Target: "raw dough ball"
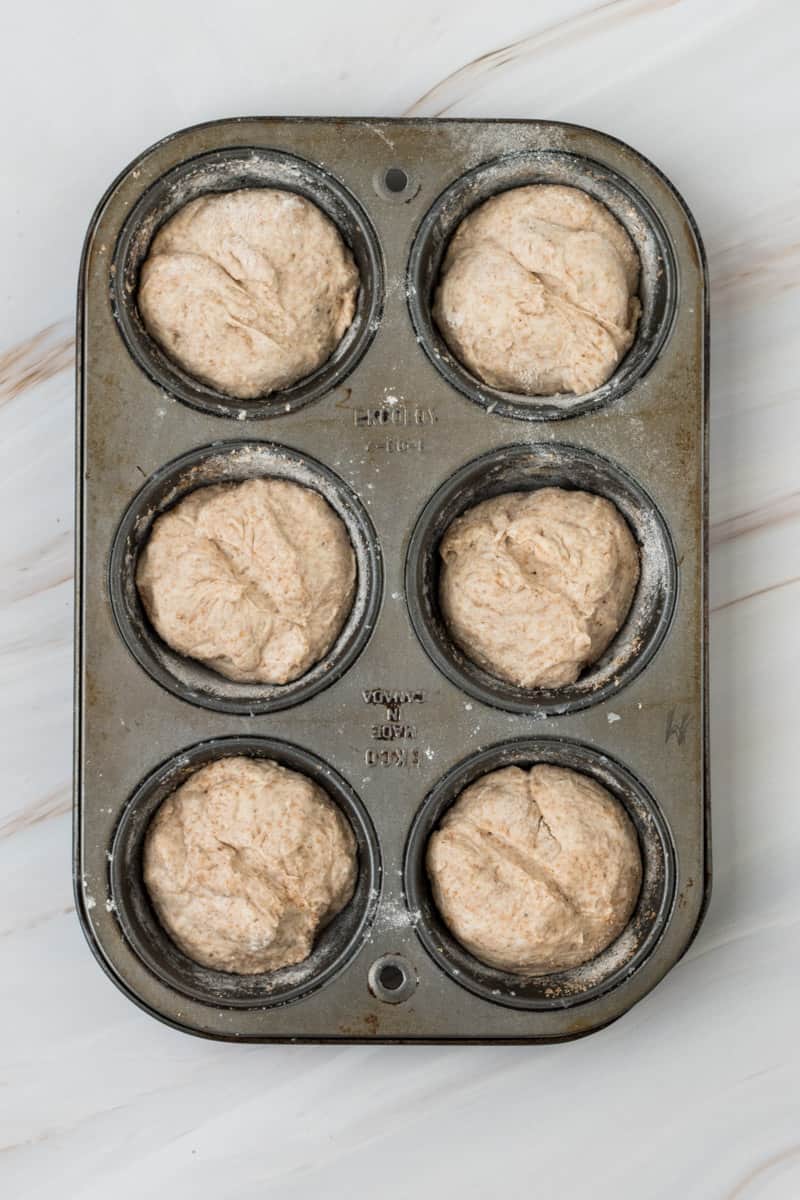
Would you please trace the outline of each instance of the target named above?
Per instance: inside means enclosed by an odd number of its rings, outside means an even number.
[[[198,770],[160,806],[147,831],[144,850],[144,880],[160,921],[173,940],[195,962],[214,969],[242,974],[255,974],[302,962],[311,953],[316,935],[351,899],[357,875],[356,843],[349,824],[325,792],[305,776],[267,760],[234,757],[218,760]]]
[[[299,677],[329,651],[351,610],[356,575],[353,549],[343,522],[318,493],[285,479],[259,478],[237,484],[200,487],[155,521],[137,568],[137,586],[148,617],[163,640],[179,653],[199,660],[234,681],[284,684]]]
[[[640,575],[638,547],[624,519],[610,501],[589,493],[549,487],[529,492],[512,492],[478,503],[451,524],[441,542],[440,606],[451,637],[468,656],[489,672],[522,687],[557,687],[575,682],[584,667],[598,659],[624,622]]]
[[[174,361],[194,377],[234,397],[248,399],[285,388],[313,372],[329,358],[353,320],[360,274],[335,225],[316,205],[301,196],[281,190],[263,188],[203,196],[187,204],[159,229],[141,270],[137,305],[148,331]]]
[[[514,766],[494,771],[468,787],[449,810],[429,842],[427,864],[437,908],[456,938],[482,962],[516,974],[537,975],[574,967],[595,957],[623,931],[635,906],[641,883],[641,859],[636,832],[622,805],[594,780],[578,772],[550,765],[538,765],[526,771]]]
[[[511,189],[485,202],[461,222],[446,252],[433,310],[434,318],[453,354],[478,378],[499,389],[533,396],[567,392],[582,394],[596,389],[610,377],[632,343],[640,311],[638,298],[639,258],[625,229],[602,204],[576,188],[541,184]]]

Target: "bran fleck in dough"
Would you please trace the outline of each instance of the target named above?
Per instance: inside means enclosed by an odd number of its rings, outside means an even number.
[[[631,346],[640,313],[637,295],[640,266],[638,255],[627,232],[605,206],[577,188],[538,184],[511,189],[486,201],[461,222],[446,252],[432,314],[450,350],[468,370],[493,387],[530,396],[592,392],[608,379]]]
[[[557,687],[573,683],[585,667],[598,659],[625,621],[639,578],[639,550],[627,523],[613,504],[598,495],[549,487],[527,492],[513,492],[493,497],[469,509],[449,526],[441,542],[440,608],[451,637],[469,658],[495,676],[526,688]]]
[[[239,484],[200,487],[156,519],[138,563],[136,582],[146,613],[160,637],[177,652],[202,662],[233,681],[283,684],[298,678],[327,653],[340,632],[352,607],[356,574],[354,553],[344,523],[320,494],[288,480],[259,477]]]
[[[287,387],[312,373],[330,357],[353,320],[359,286],[359,272],[335,225],[315,204],[299,195],[276,189],[259,188],[202,196],[181,208],[156,234],[140,273],[138,307],[146,328],[171,359],[194,377],[235,398],[250,399]]]
[[[303,961],[311,953],[317,933],[352,899],[357,873],[356,843],[350,825],[328,795],[308,777],[270,761],[230,756],[202,767],[161,804],[147,831],[144,850],[144,880],[159,919],[172,940],[194,961],[211,969],[249,975],[274,970]]]
[[[427,866],[437,907],[454,936],[477,958],[492,966],[520,975],[539,975],[575,967],[597,956],[624,930],[635,907],[642,879],[641,857],[636,832],[622,805],[592,778],[569,769],[543,764],[524,770],[513,766],[492,772],[465,789],[429,840]]]

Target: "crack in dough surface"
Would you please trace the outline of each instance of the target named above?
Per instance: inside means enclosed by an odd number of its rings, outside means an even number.
[[[526,770],[510,766],[490,773],[464,789],[428,842],[427,867],[437,908],[455,937],[478,959],[490,965],[519,975],[540,975],[577,966],[597,956],[624,930],[636,905],[642,878],[641,857],[636,832],[622,805],[596,781],[576,771],[543,763]]]
[[[351,254],[332,221],[311,200],[283,190],[259,188],[202,196],[181,208],[156,234],[140,272],[138,307],[148,331],[171,358],[194,377],[236,398],[251,399],[287,387],[312,373],[330,357],[354,319],[360,276]]]
[[[225,677],[240,682],[284,684],[298,678],[329,652],[352,608],[356,577],[355,556],[343,522],[321,495],[294,482],[272,478],[198,488],[155,521],[137,567],[137,585],[146,613],[161,638],[177,652],[201,661]]]
[[[515,188],[487,200],[461,222],[446,251],[432,314],[450,350],[464,366],[490,386],[529,396],[592,392],[608,379],[631,346],[641,310],[637,295],[640,267],[638,255],[627,232],[605,206],[578,189],[556,185],[539,184]]]
[[[144,850],[144,880],[159,919],[172,940],[195,962],[213,969],[241,974],[256,974],[299,963],[310,955],[318,932],[351,900],[357,876],[356,842],[348,822],[328,795],[309,778],[269,760],[229,757],[214,762],[198,770],[160,806],[147,831]]]
[[[452,522],[441,541],[440,605],[449,633],[465,654],[490,673],[523,687],[557,687],[573,683],[585,667],[598,659],[623,624],[631,605],[639,575],[639,550],[628,525],[614,505],[603,497],[580,491],[543,487],[529,492],[511,492],[483,501]]]

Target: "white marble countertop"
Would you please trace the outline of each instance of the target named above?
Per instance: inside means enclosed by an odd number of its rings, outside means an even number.
[[[7,1198],[280,1197],[497,1195],[499,1171],[506,1191],[560,1197],[646,1197],[650,1200],[795,1200],[800,1194],[800,1053],[797,1032],[800,896],[797,743],[798,601],[800,597],[800,407],[795,384],[800,291],[800,159],[797,132],[800,20],[792,0],[562,0],[502,0],[483,6],[449,0],[407,0],[396,9],[361,0],[291,6],[144,0],[135,5],[30,1],[7,16],[1,88],[5,115],[0,356],[0,437],[3,450],[0,597],[4,785],[0,803],[0,1194]],[[716,887],[707,921],[688,955],[644,1002],[611,1028],[578,1043],[529,1048],[232,1046],[184,1037],[142,1014],[115,989],[91,959],[73,910],[70,875],[72,554],[73,310],[78,258],[90,212],[112,177],[141,149],[174,129],[213,117],[253,113],[546,117],[590,125],[629,141],[669,174],[696,214],[708,252],[712,283],[712,780]]]

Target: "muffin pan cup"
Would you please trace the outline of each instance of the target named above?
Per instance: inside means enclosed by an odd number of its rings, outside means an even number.
[[[366,350],[379,323],[383,296],[383,280],[379,245],[368,217],[353,196],[325,171],[309,162],[275,150],[255,146],[203,153],[180,163],[153,182],[134,205],[117,240],[110,282],[111,305],[124,341],[153,380],[194,407],[216,415],[261,418],[277,410],[289,412],[311,402],[341,383]],[[232,398],[193,378],[169,358],[150,335],[139,314],[136,302],[139,271],[157,229],[196,196],[264,186],[297,193],[316,204],[341,230],[365,283],[359,294],[353,322],[330,358],[309,376],[277,394],[250,401]]]
[[[116,532],[109,562],[108,588],[119,631],[138,663],[162,686],[190,702],[230,713],[250,715],[270,712],[299,703],[334,683],[353,663],[371,636],[382,595],[382,565],[378,542],[368,514],[351,489],[322,464],[301,453],[271,443],[249,440],[196,448],[154,473],[132,500]],[[234,485],[258,477],[279,478],[310,488],[321,494],[343,522],[353,548],[357,566],[357,581],[352,606],[339,634],[325,656],[295,681],[281,685],[233,682],[201,663],[178,654],[159,637],[147,617],[136,584],[137,563],[156,519],[200,486]]]
[[[367,812],[346,782],[317,757],[288,743],[266,738],[228,737],[199,744],[161,764],[146,778],[126,805],[114,835],[109,866],[111,901],[128,941],[151,970],[171,989],[206,1003],[210,1000],[232,1007],[278,1006],[308,995],[339,973],[358,949],[373,919],[380,890],[381,864],[376,835]],[[266,974],[239,976],[198,965],[178,948],[159,923],[142,877],[142,859],[145,837],[149,824],[162,802],[202,767],[229,756],[243,756],[274,761],[313,780],[327,793],[347,819],[356,840],[359,870],[353,898],[318,934],[312,954],[301,962]]]
[[[125,169],[100,204],[87,234],[79,285],[75,815],[75,877],[78,912],[91,947],[117,986],[149,1013],[185,1031],[228,1040],[537,1042],[577,1037],[610,1023],[645,995],[683,955],[702,919],[710,888],[706,705],[707,315],[705,263],[693,219],[669,182],[638,153],[605,134],[548,122],[291,119],[254,118],[210,123],[167,137]],[[141,880],[141,838],[156,804],[197,765],[229,752],[268,756],[313,776],[341,806],[360,843],[356,898],[323,932],[308,963],[269,976],[241,977],[204,971],[180,954],[157,923]],[[332,361],[288,391],[245,404],[197,384],[167,362],[141,326],[135,304],[137,269],[160,222],[198,193],[264,185],[294,189],[318,202],[339,226],[363,273],[358,316]],[[144,617],[133,583],[137,554],[154,517],[193,487],[262,473],[286,475],[319,490],[344,517],[359,564],[356,608],[328,657],[294,685],[278,688],[232,685],[164,648]],[[557,762],[596,776],[628,807],[642,845],[646,880],[631,924],[603,955],[575,971],[527,980],[485,968],[453,940],[433,907],[423,865],[426,836],[464,785],[501,764]],[[529,399],[488,389],[452,360],[430,321],[431,286],[452,229],[476,203],[509,186],[546,181],[583,187],[609,206],[632,234],[643,262],[643,317],[636,343],[611,380],[591,396]],[[596,667],[560,694],[515,689],[475,668],[449,644],[437,609],[437,542],[448,520],[487,495],[551,484],[597,491],[618,503],[641,546],[643,575],[628,621]]]

